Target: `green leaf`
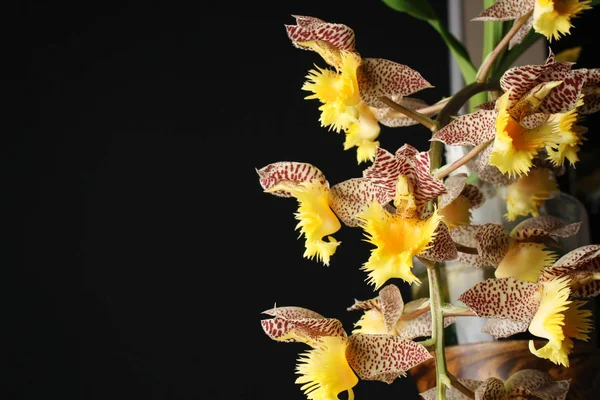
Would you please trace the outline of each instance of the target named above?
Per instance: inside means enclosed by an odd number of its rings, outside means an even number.
[[[424,20],[437,19],[437,18],[433,9],[427,0],[382,0],[386,5],[393,9],[397,11],[404,12],[416,18]]]
[[[594,5],[600,4],[600,0],[592,0],[591,4]]]
[[[426,0],[381,0],[388,6],[394,10],[406,13],[414,17],[428,22],[440,35],[446,44],[457,63],[461,71],[463,78],[467,84],[473,82],[476,76],[476,70],[472,63],[468,52],[464,46],[455,36],[450,33],[445,24],[441,22],[428,1]]]

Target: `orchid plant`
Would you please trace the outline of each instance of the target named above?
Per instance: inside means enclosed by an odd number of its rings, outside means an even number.
[[[430,23],[443,36],[461,68],[467,85],[462,89],[432,105],[418,99],[419,92],[433,86],[421,74],[406,65],[380,58],[362,58],[355,47],[355,32],[348,26],[309,16],[294,16],[296,23],[284,26],[294,47],[318,53],[324,64],[308,71],[302,90],[319,103],[320,126],[345,135],[343,150],[355,150],[358,164],[366,164],[361,176],[332,184],[318,167],[301,161],[276,161],[257,170],[261,187],[271,195],[298,200],[297,227],[305,243],[304,257],[328,266],[341,243],[334,236],[343,227],[362,229],[367,242],[372,246],[370,257],[360,267],[376,294],[372,299],[356,300],[346,310],[362,314],[349,332],[339,320],[299,306],[278,306],[265,311],[261,325],[268,337],[279,342],[303,342],[309,349],[298,357],[296,381],[309,400],[335,400],[342,391],[353,400],[353,387],[363,380],[377,380],[389,383],[406,376],[408,370],[432,357],[436,362],[437,386],[420,394],[425,399],[564,399],[569,389],[569,380],[554,381],[547,373],[526,368],[503,381],[492,376],[483,382],[452,376],[445,364],[444,328],[454,323],[457,316],[487,318],[482,330],[499,339],[526,332],[547,342],[539,349],[532,339],[529,346],[532,354],[568,368],[574,340],[587,340],[592,327],[591,313],[585,306],[588,299],[600,294],[600,244],[569,249],[559,258],[559,240],[577,234],[581,223],[565,223],[558,218],[539,214],[541,205],[560,191],[556,178],[576,162],[587,130],[581,117],[600,111],[600,69],[575,68],[577,51],[555,54],[551,51],[542,65],[513,65],[515,59],[536,40],[544,39],[551,43],[569,33],[577,16],[594,6],[592,1],[562,0],[485,0],[476,21],[485,21],[485,57],[476,71],[460,43],[450,35],[424,0],[384,0],[391,8]],[[458,297],[462,305],[443,302],[440,286],[440,269],[451,259],[476,268],[494,267],[495,276],[478,283]],[[510,231],[498,223],[472,224],[471,212],[486,202],[482,184],[506,189],[506,220],[523,219]],[[423,151],[407,144],[397,149],[386,149],[380,137],[383,128],[399,128],[418,124],[431,131],[430,148]],[[399,287],[389,281],[397,278],[412,286],[422,283],[412,270],[416,260],[427,267],[429,296],[404,303]],[[464,156],[443,166],[442,146],[462,146],[468,149]],[[470,175],[456,171],[463,166],[470,167]],[[469,113],[459,112],[469,102]]]

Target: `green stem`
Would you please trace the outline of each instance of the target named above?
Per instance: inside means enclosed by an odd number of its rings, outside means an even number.
[[[435,359],[437,379],[436,380],[436,400],[446,400],[446,389],[451,383],[447,372],[444,345],[444,327],[440,281],[440,272],[439,263],[426,262],[430,293],[430,305],[432,316],[432,340],[435,344]]]

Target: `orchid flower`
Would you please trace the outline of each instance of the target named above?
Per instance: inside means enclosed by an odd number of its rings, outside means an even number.
[[[570,387],[570,380],[562,380],[554,381],[550,375],[544,372],[533,369],[523,369],[514,373],[505,382],[495,377],[490,377],[484,381],[462,378],[456,378],[462,385],[474,392],[475,400],[502,400],[528,398],[537,398],[547,400],[564,400]],[[447,390],[446,395],[446,400],[469,400],[469,397],[461,393],[458,389],[452,387]],[[420,394],[424,400],[435,400],[436,396],[436,388],[434,387]]]
[[[521,42],[533,26],[534,31],[543,35],[549,40],[558,40],[562,36],[570,33],[570,28],[573,26],[571,20],[579,16],[583,11],[591,9],[591,0],[497,0],[494,4],[486,9],[477,17],[472,20],[477,21],[502,21],[519,19],[529,13],[531,14],[527,21],[519,30],[508,46],[510,48]]]
[[[389,126],[404,126],[418,123],[412,119],[400,118],[402,122],[396,123],[387,106],[378,99],[382,96],[388,96],[393,100],[409,108],[423,107],[424,102],[405,97],[420,90],[432,87],[420,74],[407,66],[379,58],[361,58],[355,48],[355,38],[353,30],[346,25],[326,22],[317,18],[304,16],[295,16],[296,25],[286,25],[286,31],[293,45],[298,48],[317,52],[334,70],[318,67],[310,71],[302,89],[311,93],[305,99],[317,99],[322,103],[320,121],[322,126],[328,127],[338,133],[344,131],[346,135],[344,150],[357,146],[357,159],[359,163],[373,160],[379,143],[376,139],[380,132],[379,120]]]
[[[479,207],[484,203],[484,199],[483,195],[477,186],[467,183],[467,175],[463,173],[459,173],[448,177],[444,183],[448,191],[441,195],[438,203],[440,215],[442,216],[442,221],[447,225],[449,229],[462,225],[468,225],[471,221],[471,211]]]
[[[508,221],[514,221],[517,217],[530,215],[535,217],[539,216],[539,208],[543,202],[556,196],[559,192],[559,188],[554,174],[549,168],[534,168],[526,175],[521,177],[507,187],[507,212],[505,216]]]
[[[492,223],[462,226],[450,230],[450,235],[456,243],[477,249],[477,254],[458,253],[457,261],[479,268],[485,266],[495,266],[495,276],[499,278],[510,277],[531,282],[537,281],[543,268],[551,266],[555,262],[557,255],[553,252],[548,250],[545,242],[574,235],[580,227],[580,223],[566,225],[556,218],[547,216],[539,216],[524,220],[508,232],[501,225]]]
[[[296,162],[278,162],[265,166],[257,171],[262,188],[268,193],[281,197],[295,197],[299,205],[295,218],[299,221],[295,229],[300,229],[300,236],[305,238],[305,248],[304,257],[310,259],[314,258],[326,265],[330,264],[330,259],[340,244],[332,235],[341,228],[341,221],[349,226],[359,226],[356,216],[370,201],[389,202],[381,190],[367,179],[359,178],[347,180],[330,187],[325,175],[317,168],[311,164]]]
[[[400,278],[410,283],[420,281],[411,271],[413,264],[413,257],[418,256],[431,260],[438,261],[453,259],[457,254],[446,226],[440,223],[442,218],[436,209],[431,210],[426,207],[428,201],[447,191],[444,184],[430,175],[429,152],[421,152],[409,145],[404,145],[393,154],[381,148],[377,150],[376,157],[372,165],[363,171],[363,177],[384,193],[384,202],[371,202],[358,217],[360,226],[364,229],[367,241],[375,246],[368,261],[361,268],[369,273],[368,282],[378,289],[390,278]],[[383,206],[389,203],[388,208]]]
[[[338,400],[338,394],[346,391],[348,400],[354,399],[353,387],[357,385],[360,380],[375,380],[391,383],[398,377],[405,376],[409,369],[431,358],[431,354],[423,345],[391,335],[374,335],[354,334],[348,337],[339,319],[326,318],[316,312],[300,307],[277,307],[262,312],[274,318],[261,321],[262,329],[271,339],[282,342],[299,342],[309,345],[311,349],[301,354],[296,367],[296,372],[299,376],[296,381],[310,400]]]
[[[441,129],[431,138],[449,145],[474,146],[490,143],[475,161],[475,169],[483,170],[488,164],[497,168],[501,174],[505,174],[511,178],[526,175],[533,166],[535,157],[546,157],[556,166],[562,166],[567,159],[572,164],[578,161],[577,154],[586,129],[578,124],[578,108],[589,108],[582,99],[583,88],[592,81],[589,70],[571,70],[572,63],[564,62],[557,62],[552,52],[544,65],[531,65],[511,68],[504,73],[500,81],[504,94],[494,103],[486,103],[476,112],[456,117],[452,122]]]
[[[489,318],[481,330],[497,337],[506,337],[527,330],[535,336],[549,340],[543,347],[536,349],[533,339],[529,343],[529,349],[536,356],[547,359],[558,365],[570,366],[568,356],[574,346],[573,339],[588,340],[592,326],[590,318],[591,312],[582,308],[586,302],[568,300],[571,293],[568,277],[541,282],[529,282],[513,278],[491,278],[479,283],[459,296],[458,300],[462,302],[480,317]]]
[[[587,245],[575,249],[567,253],[558,260],[550,267],[542,269],[539,281],[543,282],[553,279],[566,277],[570,279],[571,297],[594,297],[600,294],[600,245]]]
[[[401,338],[410,340],[420,337],[431,336],[432,318],[430,308],[430,302],[428,298],[421,298],[405,304],[399,288],[393,284],[389,284],[380,289],[378,297],[363,301],[355,300],[354,304],[346,309],[350,311],[365,311],[360,319],[354,324],[355,328],[351,333],[355,334],[391,334]],[[448,326],[455,322],[455,317],[445,317],[444,326]]]

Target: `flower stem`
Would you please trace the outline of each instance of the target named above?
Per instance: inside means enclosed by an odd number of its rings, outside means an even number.
[[[480,67],[478,72],[476,76],[476,81],[481,83],[485,82],[490,71],[496,59],[504,50],[508,45],[510,41],[514,36],[527,21],[530,17],[533,12],[533,9],[527,13],[516,20],[511,28],[490,54],[487,56],[485,60]]]
[[[453,387],[459,391],[464,395],[471,399],[475,399],[475,397],[474,392],[462,384],[456,377],[449,373],[448,372],[448,376],[450,380]]]
[[[442,179],[450,174],[465,164],[476,156],[486,148],[492,141],[491,140],[486,142],[481,143],[474,147],[466,154],[452,163],[452,164],[440,171],[434,174],[434,178],[438,179]]]
[[[436,382],[437,391],[436,396],[437,400],[446,400],[446,387],[450,387],[450,380],[447,374],[444,345],[444,327],[440,280],[440,269],[438,263],[424,260],[427,267],[430,293],[430,304],[432,316],[432,340],[435,344],[435,360],[437,377]]]
[[[403,114],[408,117],[413,119],[426,127],[431,130],[436,129],[437,123],[426,115],[420,113],[420,112],[410,109],[399,104],[387,97],[383,96],[378,98],[385,104],[389,107]]]

